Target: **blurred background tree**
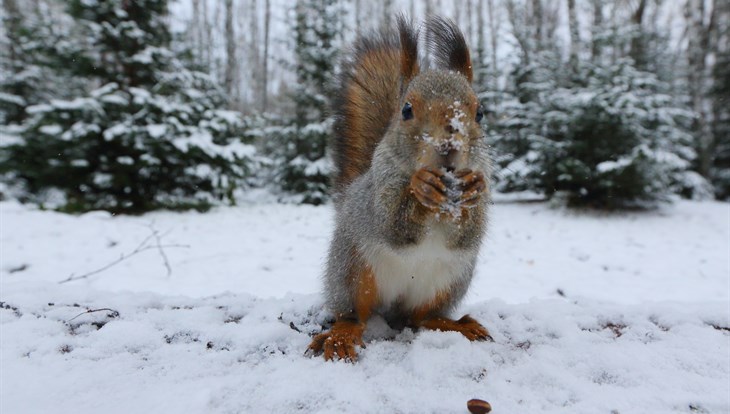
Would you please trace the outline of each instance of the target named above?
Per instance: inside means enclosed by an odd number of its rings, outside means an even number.
[[[221,202],[233,202],[237,189],[263,185],[284,200],[316,204],[327,201],[330,165],[326,148],[331,126],[329,107],[340,57],[357,34],[392,24],[394,12],[404,11],[419,20],[431,12],[452,17],[462,28],[471,46],[475,72],[475,88],[487,111],[485,129],[496,162],[495,188],[503,192],[524,191],[565,199],[570,205],[609,208],[649,207],[676,196],[730,200],[730,69],[730,3],[720,0],[559,0],[466,0],[454,3],[435,0],[395,0],[375,3],[356,0],[179,0],[172,2],[147,0],[2,0],[0,110],[4,195],[40,203],[59,198],[66,210],[104,209],[133,212],[159,208],[202,208]]]
[[[332,124],[329,112],[336,74],[336,66],[342,47],[342,28],[343,10],[337,0],[298,0],[294,10],[293,39],[294,61],[293,66],[296,77],[296,83],[289,94],[291,105],[286,113],[281,115],[282,126],[270,138],[273,142],[268,147],[275,166],[275,181],[283,190],[297,195],[296,199],[309,204],[319,204],[327,200],[331,164],[326,151]]]
[[[227,101],[220,87],[206,74],[189,70],[168,48],[171,36],[164,18],[167,13],[167,0],[116,1],[112,0],[73,0],[68,3],[67,13],[75,23],[74,30],[58,41],[76,45],[73,55],[65,58],[74,62],[68,68],[50,72],[66,73],[70,79],[82,79],[88,87],[70,99],[53,99],[25,108],[25,118],[19,141],[4,148],[1,168],[13,182],[20,184],[32,200],[44,203],[50,190],[55,190],[63,195],[62,210],[83,211],[95,209],[135,213],[161,208],[205,208],[216,200],[227,199],[233,202],[232,191],[243,184],[255,154],[254,148],[239,140],[245,124],[237,113],[224,109]],[[31,62],[50,58],[47,51],[41,49],[26,53]],[[57,46],[50,49],[54,58],[61,48]]]

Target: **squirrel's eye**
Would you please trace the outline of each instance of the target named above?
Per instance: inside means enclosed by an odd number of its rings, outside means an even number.
[[[402,109],[402,116],[404,121],[412,119],[414,115],[413,114],[413,109],[411,103],[407,102],[406,102]]]
[[[475,119],[478,124],[482,119],[484,114],[481,106],[480,105],[477,109]]]

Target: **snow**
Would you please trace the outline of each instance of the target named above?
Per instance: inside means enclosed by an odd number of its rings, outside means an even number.
[[[134,164],[134,160],[132,157],[126,156],[122,156],[116,158],[117,163],[124,165],[130,165]]]
[[[164,124],[155,124],[153,125],[147,125],[146,128],[148,133],[150,137],[155,138],[159,138],[163,136],[167,133],[167,126]]]
[[[51,125],[46,125],[42,126],[39,128],[39,132],[49,135],[57,135],[61,133],[63,131],[61,126],[57,125],[58,124],[55,124]]]
[[[83,159],[75,159],[70,162],[71,167],[72,166],[75,167],[79,167],[84,168],[89,166],[89,162],[87,160]]]
[[[460,108],[459,110],[460,105],[460,101],[455,101],[454,104],[448,107],[453,111],[453,116],[449,119],[449,123],[453,130],[460,133],[464,133],[466,130],[464,123],[462,119],[466,117],[466,115]]]
[[[333,208],[275,204],[268,193],[253,193],[237,207],[217,208],[206,214],[161,212],[135,217],[116,217],[102,211],[73,216],[31,208],[6,200],[0,206],[0,412],[128,413],[133,412],[343,412],[466,413],[466,400],[477,397],[491,402],[495,412],[601,413],[688,412],[726,413],[730,405],[730,204],[682,201],[653,212],[617,214],[575,213],[538,202],[498,198],[491,210],[490,226],[473,285],[457,316],[468,312],[490,329],[495,343],[471,343],[456,333],[393,331],[380,319],[371,320],[358,364],[330,363],[303,355],[312,333],[319,332],[329,316],[322,306],[320,277],[333,222]],[[84,276],[130,253],[156,230],[172,271],[169,276],[153,236],[147,243],[151,247],[89,278],[58,284],[71,275]]]
[[[122,106],[128,105],[129,101],[127,97],[120,94],[109,94],[101,97],[100,100],[105,103],[117,105]]]
[[[111,141],[117,138],[117,137],[125,135],[129,132],[130,126],[124,123],[118,123],[104,130],[103,134],[105,141]]]
[[[6,147],[8,146],[22,144],[23,140],[20,135],[21,131],[20,127],[14,126],[0,125],[0,148]]]
[[[312,161],[307,160],[300,156],[298,156],[289,164],[294,165],[300,164],[304,166],[304,174],[307,176],[325,175],[330,173],[334,169],[331,160],[327,157]]]
[[[15,105],[20,106],[26,105],[26,102],[22,97],[15,95],[3,92],[0,92],[0,102],[2,102],[11,103]]]

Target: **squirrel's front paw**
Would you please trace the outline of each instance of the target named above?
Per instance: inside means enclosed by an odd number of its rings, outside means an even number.
[[[487,190],[487,185],[484,174],[479,171],[474,171],[467,169],[460,170],[455,173],[456,177],[460,180],[460,185],[462,190],[459,202],[462,207],[469,208],[476,206],[478,204],[480,196]]]
[[[363,328],[362,324],[346,321],[338,321],[332,327],[330,331],[319,334],[314,337],[307,350],[307,355],[324,355],[325,360],[339,359],[351,362],[357,361],[357,353],[354,346],[364,346],[362,339]]]
[[[411,178],[409,187],[410,191],[422,205],[432,210],[439,210],[448,199],[446,194],[447,188],[442,181],[444,174],[441,170],[430,167],[425,167],[418,170]]]

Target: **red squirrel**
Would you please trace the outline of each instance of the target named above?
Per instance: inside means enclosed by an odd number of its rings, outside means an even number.
[[[488,330],[467,314],[456,321],[448,316],[465,294],[471,282],[479,249],[485,231],[489,198],[487,177],[491,171],[485,135],[480,125],[483,114],[477,97],[471,86],[473,75],[470,53],[463,35],[452,21],[433,16],[424,23],[432,67],[421,71],[418,54],[419,33],[404,17],[398,17],[397,29],[369,35],[356,40],[351,58],[345,62],[335,106],[334,138],[331,146],[336,170],[333,178],[336,227],[330,248],[324,283],[327,306],[337,318],[330,330],[313,337],[308,353],[322,354],[326,360],[339,359],[354,361],[368,320],[375,313],[382,315],[390,325],[459,332],[471,340],[491,340]]]

